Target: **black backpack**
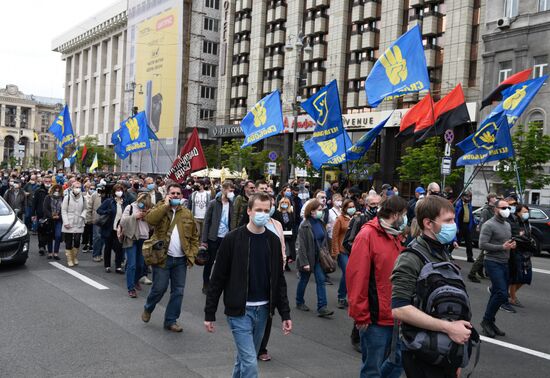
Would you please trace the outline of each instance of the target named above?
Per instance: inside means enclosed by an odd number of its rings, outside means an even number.
[[[472,316],[470,303],[465,284],[458,267],[451,262],[432,262],[421,252],[409,247],[402,253],[412,253],[421,259],[424,265],[417,279],[415,296],[412,304],[424,313],[436,318],[451,321],[461,320],[470,321]],[[479,345],[480,341],[479,335],[474,327],[469,341],[463,346],[452,341],[447,334],[418,328],[402,322],[401,329],[402,341],[405,349],[412,352],[426,362],[432,365],[446,367],[464,367],[468,365],[473,348]],[[477,351],[476,364],[479,357],[479,346]]]
[[[364,214],[360,214],[360,215],[352,218],[350,222],[342,243],[344,248],[348,254],[350,254],[354,240],[364,224],[371,220]]]

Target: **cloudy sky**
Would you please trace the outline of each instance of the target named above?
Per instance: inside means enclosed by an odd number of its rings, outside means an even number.
[[[16,0],[2,2],[2,22],[0,22],[0,33],[2,40],[0,66],[0,87],[4,88],[6,84],[15,84],[26,94],[32,94],[40,96],[63,98],[64,94],[63,86],[64,64],[61,60],[61,54],[51,51],[52,40],[82,21],[92,17],[96,13],[116,2],[116,0],[95,0],[91,1],[83,0]]]

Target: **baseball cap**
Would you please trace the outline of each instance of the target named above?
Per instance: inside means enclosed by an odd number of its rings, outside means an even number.
[[[415,189],[415,193],[424,194],[425,194],[425,189],[422,187],[420,186]]]

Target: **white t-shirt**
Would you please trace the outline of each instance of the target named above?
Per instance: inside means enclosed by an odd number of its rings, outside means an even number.
[[[208,193],[205,191],[201,192],[196,192],[194,196],[194,217],[201,220],[205,218],[208,202]]]
[[[184,257],[181,244],[178,229],[176,224],[172,232],[168,249],[168,255],[174,257]],[[172,221],[175,215],[176,211],[172,210],[173,214],[172,217]]]
[[[329,215],[327,227],[326,227],[329,238],[332,238],[333,229],[337,218],[341,213],[341,211],[335,207],[332,207],[329,211]]]
[[[229,231],[229,202],[225,203],[223,203],[222,207],[222,211],[219,228],[218,229],[218,235],[216,236],[223,238]]]

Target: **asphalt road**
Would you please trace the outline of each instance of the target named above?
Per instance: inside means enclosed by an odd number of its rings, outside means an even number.
[[[80,267],[73,269],[108,289],[100,290],[52,265],[43,257],[38,256],[36,240],[33,236],[31,256],[24,267],[0,267],[0,377],[227,377],[231,375],[234,347],[220,304],[216,334],[207,334],[203,326],[204,297],[201,292],[202,268],[194,268],[189,271],[180,322],[184,329],[183,333],[173,334],[161,328],[166,297],[157,308],[148,324],[142,323],[140,316],[148,287],[134,300],[127,296],[124,276],[105,272],[101,264],[92,262],[90,254],[81,254]],[[352,323],[345,311],[336,309],[336,285],[327,287],[330,306],[336,311],[331,320],[316,317],[314,313],[292,312],[294,332],[285,338],[280,329],[280,319],[276,316],[269,346],[273,361],[260,363],[261,377],[357,377],[360,365],[360,354],[354,351],[348,341]],[[548,377],[550,365],[548,314],[550,310],[550,255],[534,259],[534,266],[542,271],[535,273],[533,285],[522,289],[518,295],[526,307],[513,314],[499,312],[496,323],[508,334],[498,340],[511,344],[504,346],[483,342],[481,358],[473,377]],[[486,304],[488,283],[475,284],[468,282],[475,323],[478,327]],[[294,271],[287,274],[290,302],[294,302],[297,279]],[[306,303],[315,308],[315,283],[311,281],[306,292]],[[457,260],[466,275],[470,264]],[[334,283],[339,279],[339,272],[332,275]],[[457,251],[457,257],[463,256],[462,251]]]

